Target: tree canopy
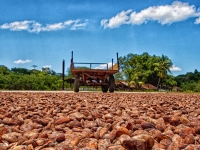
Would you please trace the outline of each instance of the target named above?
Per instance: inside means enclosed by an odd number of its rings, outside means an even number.
[[[170,59],[166,56],[162,55],[161,57],[159,56],[154,55],[152,56],[146,52],[140,55],[134,54],[131,53],[126,56],[120,57],[119,60],[120,64],[121,72],[122,75],[129,85],[134,84],[137,88],[140,84],[145,83],[149,83],[155,85],[153,86],[157,86],[160,84],[160,80],[162,79],[166,79],[166,81],[169,77],[168,73],[170,73],[170,69],[172,66],[173,65]],[[166,83],[170,85],[171,87],[171,84],[175,84],[175,82],[165,82],[165,80],[163,80],[162,83]],[[171,75],[170,78],[172,78]]]
[[[175,76],[176,83],[177,81],[177,86],[181,87],[183,90],[184,91],[189,91],[200,92],[200,72],[196,69],[195,68],[194,72],[189,72],[184,75],[185,74],[179,75],[176,77]]]

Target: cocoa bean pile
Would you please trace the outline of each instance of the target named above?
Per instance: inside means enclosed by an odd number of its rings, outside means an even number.
[[[89,150],[152,150],[196,150],[200,149],[200,94],[168,93],[85,93],[80,93],[26,92],[0,92],[0,150]]]

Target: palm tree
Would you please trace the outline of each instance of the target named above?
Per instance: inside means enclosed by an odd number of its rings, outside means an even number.
[[[159,77],[157,87],[157,90],[160,83],[161,79],[167,77],[167,72],[171,73],[170,69],[172,66],[173,65],[170,59],[166,56],[165,57],[162,53],[162,55],[158,62],[156,63],[154,63],[155,68],[153,69],[158,72],[157,75]]]
[[[125,76],[126,80],[127,84],[128,82],[128,86],[130,89],[130,85],[132,84],[130,84],[132,80],[132,70],[129,68],[127,68],[122,71],[124,76]]]
[[[37,66],[38,65],[33,65],[31,66],[35,71],[35,69]]]

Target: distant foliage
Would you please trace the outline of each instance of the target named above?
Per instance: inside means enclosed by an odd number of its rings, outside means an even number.
[[[23,68],[12,68],[10,71],[6,66],[0,65],[0,89],[7,90],[57,90],[61,89],[62,84],[62,80],[61,75],[58,75],[53,71],[48,68],[43,68],[42,71],[33,69],[31,70],[30,70]]]
[[[161,60],[165,57],[166,61],[169,58],[165,56],[160,57],[155,55],[151,56],[147,53],[143,53],[142,55],[130,54],[126,56],[119,58],[120,64],[121,69],[119,73],[115,74],[116,81],[125,80],[130,84],[134,84],[139,88],[141,84],[145,83],[149,83],[155,86],[157,86],[160,77],[159,85],[160,84],[159,88],[166,89],[170,87],[177,86],[184,91],[193,92],[200,92],[200,72],[196,68],[194,72],[189,72],[185,74],[174,77],[173,75],[168,74],[169,68],[172,64],[171,62],[167,62],[167,66],[164,70],[161,66],[160,72],[161,70],[163,74],[159,74],[158,62],[165,62]],[[47,68],[42,68],[42,70],[37,70],[35,69],[29,70],[25,68],[12,68],[10,69],[3,65],[0,65],[0,90],[62,90],[62,74],[59,74],[54,71]],[[70,69],[68,69],[64,79],[73,78]],[[70,88],[73,86],[65,82],[65,88]]]
[[[176,77],[175,78],[176,81],[178,86],[182,88],[184,90],[182,91],[195,92],[200,92],[200,73],[196,68],[194,72],[189,72],[184,75],[179,75]]]

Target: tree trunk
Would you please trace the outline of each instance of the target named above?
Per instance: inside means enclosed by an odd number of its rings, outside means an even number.
[[[157,91],[159,89],[160,79],[160,78],[159,76],[157,87]]]

